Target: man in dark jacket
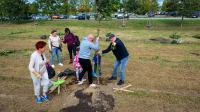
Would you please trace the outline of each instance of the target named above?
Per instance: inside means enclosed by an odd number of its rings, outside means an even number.
[[[113,34],[110,34],[109,39],[111,42],[107,49],[103,50],[102,53],[103,54],[107,53],[111,51],[112,51],[116,58],[116,60],[114,64],[114,69],[112,75],[109,79],[110,80],[117,80],[117,72],[119,64],[120,66],[120,79],[118,83],[116,84],[120,85],[124,84],[125,76],[125,70],[128,60],[129,54],[125,46],[122,41]]]

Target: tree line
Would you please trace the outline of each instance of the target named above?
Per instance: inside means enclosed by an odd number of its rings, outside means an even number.
[[[0,3],[0,16],[1,20],[4,19],[8,19],[12,20],[23,19],[28,18],[30,15],[35,14],[45,14],[50,16],[56,14],[76,14],[82,12],[93,12],[97,14],[98,15],[98,19],[106,18],[110,18],[112,13],[119,11],[119,10],[124,13],[133,13],[142,15],[150,13],[159,11],[161,8],[161,11],[175,11],[179,12],[182,17],[186,16],[196,10],[200,10],[200,0],[164,0],[162,8],[161,6],[160,8],[157,0],[36,0],[32,3],[30,3],[26,0],[1,0]]]

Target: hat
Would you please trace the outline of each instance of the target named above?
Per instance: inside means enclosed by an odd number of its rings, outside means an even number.
[[[108,37],[109,37],[109,40],[113,38],[114,36],[115,38],[115,35],[111,33]]]

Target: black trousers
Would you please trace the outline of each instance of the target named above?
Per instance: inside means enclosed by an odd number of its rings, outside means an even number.
[[[72,55],[72,53],[73,53],[75,57],[76,53],[76,46],[74,45],[68,45],[67,48],[68,46],[68,50],[70,57],[71,61],[73,56]]]
[[[85,59],[79,58],[79,62],[83,69],[84,70],[80,73],[79,80],[80,81],[81,81],[85,73],[88,72],[88,76],[89,84],[92,84],[93,83],[92,72],[92,65],[90,60],[89,59]]]

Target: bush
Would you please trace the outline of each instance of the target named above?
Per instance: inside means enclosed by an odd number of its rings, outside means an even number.
[[[172,39],[171,45],[172,44],[178,44],[182,42],[180,40],[181,36],[175,33],[174,33],[168,37]]]
[[[171,39],[175,39],[176,40],[181,38],[181,36],[176,34],[177,33],[173,33],[173,34],[169,36]]]

